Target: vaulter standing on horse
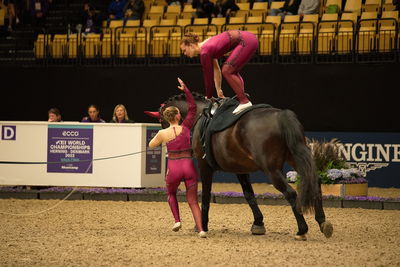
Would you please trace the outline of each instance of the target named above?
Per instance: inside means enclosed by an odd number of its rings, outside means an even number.
[[[181,115],[179,110],[176,106],[171,106],[165,109],[162,116],[169,122],[170,126],[166,129],[160,130],[150,142],[148,147],[153,148],[165,143],[168,151],[168,168],[166,178],[166,183],[168,194],[168,201],[175,220],[172,230],[177,232],[181,227],[181,223],[177,198],[176,194],[181,181],[184,181],[186,189],[186,197],[194,218],[197,229],[199,232],[199,237],[206,237],[206,232],[203,231],[200,208],[198,203],[197,186],[198,186],[197,175],[192,159],[192,148],[190,140],[190,130],[194,123],[196,116],[196,106],[195,101],[191,93],[181,79],[177,78],[181,86],[177,87],[185,93],[188,107],[188,113],[180,126]]]
[[[256,36],[249,32],[237,30],[229,30],[207,39],[199,43],[199,36],[193,33],[186,33],[181,42],[180,47],[185,55],[192,58],[199,55],[203,70],[204,83],[206,92],[206,97],[211,98],[215,88],[219,97],[224,97],[221,87],[221,70],[219,66],[218,59],[222,57],[225,53],[231,52],[224,64],[222,68],[222,74],[237,96],[239,103],[238,107],[233,111],[234,115],[252,105],[244,91],[244,82],[238,71],[247,63],[258,48],[258,40]]]

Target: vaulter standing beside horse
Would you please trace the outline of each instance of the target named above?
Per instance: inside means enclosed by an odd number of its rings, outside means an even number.
[[[194,218],[196,226],[199,232],[199,237],[205,238],[207,233],[203,231],[200,208],[198,203],[197,188],[198,184],[197,175],[192,159],[192,148],[190,140],[190,132],[196,118],[196,103],[191,93],[183,82],[178,78],[180,85],[177,87],[185,93],[188,107],[187,115],[181,125],[179,125],[181,118],[180,110],[175,106],[171,106],[165,109],[162,116],[169,122],[170,126],[167,128],[159,131],[149,143],[149,147],[154,148],[166,142],[168,153],[168,170],[166,176],[166,183],[168,194],[168,201],[175,220],[172,230],[177,232],[181,227],[181,223],[177,198],[176,194],[181,181],[184,181],[186,189],[186,197]]]
[[[224,64],[222,68],[222,74],[230,86],[236,94],[240,105],[232,112],[236,114],[249,107],[252,106],[244,91],[244,82],[239,72],[244,65],[248,62],[258,48],[258,40],[256,36],[249,32],[237,30],[229,30],[200,42],[199,37],[193,33],[186,34],[181,41],[180,47],[184,54],[190,58],[200,55],[200,60],[202,65],[204,82],[207,98],[211,98],[215,88],[219,97],[224,97],[221,87],[221,70],[219,66],[218,59],[222,57],[225,53],[231,52]]]

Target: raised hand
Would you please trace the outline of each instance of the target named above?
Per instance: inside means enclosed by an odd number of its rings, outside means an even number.
[[[184,91],[185,85],[183,81],[179,78],[177,78],[179,83],[180,83],[180,86],[178,86],[179,89],[183,91]]]

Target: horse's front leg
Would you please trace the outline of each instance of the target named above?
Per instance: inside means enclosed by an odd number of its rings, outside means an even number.
[[[249,179],[249,174],[236,174],[241,185],[245,198],[249,205],[253,213],[254,218],[254,222],[251,228],[251,230],[252,234],[257,235],[261,235],[265,234],[266,230],[264,226],[263,220],[263,216],[258,206],[254,193],[252,186]]]
[[[200,173],[202,184],[202,205],[201,203],[202,220],[203,230],[207,232],[208,230],[209,212],[211,196],[212,183],[213,173],[214,172],[208,165],[204,164],[199,164]]]

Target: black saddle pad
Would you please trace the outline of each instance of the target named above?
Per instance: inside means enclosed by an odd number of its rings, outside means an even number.
[[[200,124],[202,124],[201,131],[202,142],[205,154],[205,157],[209,165],[214,169],[220,169],[216,161],[212,152],[212,143],[211,138],[213,134],[224,130],[228,128],[234,124],[244,115],[248,112],[258,108],[272,108],[272,106],[268,104],[260,104],[254,105],[244,110],[237,114],[232,113],[234,109],[238,106],[239,103],[236,99],[233,98],[223,101],[222,105],[218,107],[213,116],[210,118],[206,116],[202,116]]]

